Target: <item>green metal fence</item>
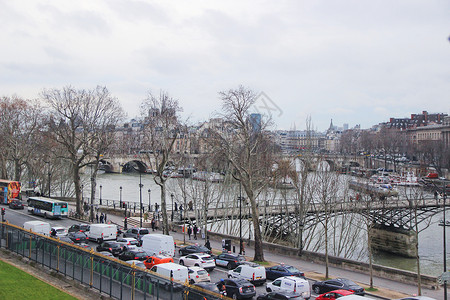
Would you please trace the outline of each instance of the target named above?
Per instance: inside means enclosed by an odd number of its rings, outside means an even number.
[[[130,265],[117,259],[99,254],[93,250],[66,243],[56,239],[31,232],[11,224],[1,222],[0,243],[0,248],[5,248],[17,254],[27,258],[42,266],[46,267],[75,280],[115,299],[201,299],[222,299],[223,296],[183,283],[171,280],[144,269]]]

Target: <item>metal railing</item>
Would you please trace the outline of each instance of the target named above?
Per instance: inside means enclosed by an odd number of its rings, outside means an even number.
[[[82,284],[94,289],[115,299],[190,299],[192,295],[207,299],[223,299],[221,295],[162,276],[111,257],[105,256],[93,250],[70,244],[47,236],[34,233],[6,222],[1,222],[0,247],[27,258],[37,264],[55,271]]]

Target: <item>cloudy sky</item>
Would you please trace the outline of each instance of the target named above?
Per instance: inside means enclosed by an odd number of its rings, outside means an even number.
[[[221,109],[218,92],[244,85],[261,95],[255,109],[263,113],[270,111],[278,129],[305,129],[305,119],[310,116],[316,130],[326,130],[332,118],[335,125],[347,123],[352,127],[358,123],[365,129],[393,117],[404,117],[424,111],[450,113],[450,2],[429,0],[368,1],[362,0],[320,1],[305,0],[279,1],[139,1],[128,0],[64,1],[0,0],[0,96],[17,95],[26,98],[38,98],[43,88],[60,88],[69,85],[82,89],[91,89],[98,85],[106,86],[112,94],[121,100],[129,118],[139,115],[139,105],[149,91],[165,90],[180,101],[184,116],[194,122],[208,118]]]

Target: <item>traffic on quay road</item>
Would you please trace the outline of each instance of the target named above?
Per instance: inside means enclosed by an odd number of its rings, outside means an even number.
[[[224,252],[218,255],[214,255],[202,245],[176,246],[171,236],[165,236],[159,239],[160,234],[154,234],[147,229],[134,228],[140,235],[135,237],[128,236],[132,231],[126,231],[113,224],[84,224],[68,218],[56,219],[48,219],[30,214],[25,210],[17,210],[10,208],[5,208],[6,220],[12,224],[19,226],[31,221],[37,221],[49,224],[49,228],[44,229],[42,233],[90,248],[113,257],[151,270],[164,275],[164,266],[170,267],[170,264],[176,263],[176,269],[186,269],[186,273],[177,275],[182,282],[188,281],[192,284],[203,285],[205,289],[216,290],[232,298],[237,299],[253,298],[258,299],[317,299],[334,299],[342,294],[358,294],[370,299],[370,295],[365,295],[364,289],[347,279],[318,282],[304,278],[304,273],[292,266],[282,264],[270,267],[264,267],[246,260],[244,256],[237,254]],[[106,239],[106,234],[110,231],[110,227],[114,228],[114,237]],[[208,286],[203,282],[210,282],[214,284]],[[174,269],[170,274],[176,278]],[[96,229],[90,233],[91,227]],[[187,299],[197,299],[192,296]],[[34,231],[40,230],[36,227]]]

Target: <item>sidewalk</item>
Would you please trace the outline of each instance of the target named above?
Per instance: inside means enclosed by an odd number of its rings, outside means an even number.
[[[264,253],[265,260],[274,264],[283,263],[292,265],[304,272],[306,277],[313,280],[323,280],[325,272],[325,265],[309,262],[297,257],[286,256],[274,253],[266,250]],[[375,292],[370,292],[370,294],[384,299],[395,299],[418,294],[418,290],[417,285],[412,285],[394,281],[388,278],[373,277],[374,287],[379,290]],[[330,266],[329,271],[330,276],[335,278],[340,277],[346,278],[361,284],[366,290],[369,286],[370,279],[369,275],[339,268]],[[422,295],[438,299],[444,299],[444,289],[434,290],[422,288]],[[178,247],[182,247],[184,236],[183,232],[170,232],[176,241]],[[110,214],[107,215],[109,221],[118,225],[123,226],[123,217]],[[214,252],[221,252],[222,246],[221,241],[209,239]],[[247,260],[252,260],[254,256],[254,248],[246,245],[246,254]],[[186,244],[192,244],[196,243],[204,245],[205,240],[198,236],[198,240],[189,240],[186,233]],[[235,245],[237,252],[240,245]],[[161,233],[161,229],[154,232]]]

